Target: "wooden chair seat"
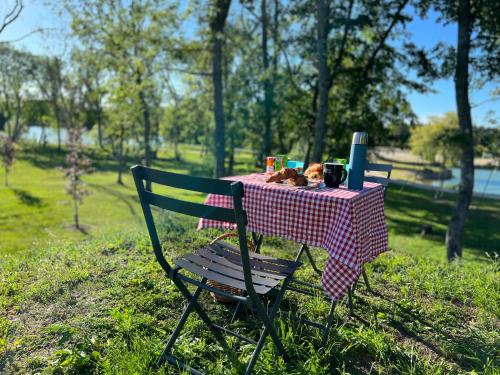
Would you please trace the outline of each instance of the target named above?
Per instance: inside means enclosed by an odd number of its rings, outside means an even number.
[[[217,242],[200,248],[195,253],[183,256],[173,261],[176,265],[197,275],[217,282],[218,283],[246,291],[245,281],[241,259],[241,254],[239,249],[235,246],[223,241]],[[300,264],[297,262],[276,258],[253,252],[249,252],[251,267],[252,281],[255,292],[262,295],[265,294],[275,287],[283,280],[292,274]]]

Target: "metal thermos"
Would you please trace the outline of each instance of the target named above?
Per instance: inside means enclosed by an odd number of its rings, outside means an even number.
[[[368,134],[365,132],[355,132],[353,135],[349,161],[349,168],[347,184],[348,189],[359,190],[363,189],[364,175],[365,171],[367,150],[368,138]]]

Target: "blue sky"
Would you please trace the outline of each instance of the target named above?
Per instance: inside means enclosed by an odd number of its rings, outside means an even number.
[[[8,27],[0,36],[0,41],[9,41],[16,40],[39,28],[45,29],[45,33],[35,33],[14,44],[15,46],[22,47],[38,54],[60,54],[69,51],[69,47],[65,42],[63,37],[65,30],[69,29],[68,20],[64,17],[57,15],[50,7],[46,5],[44,0],[25,0],[25,8],[19,19]],[[453,81],[450,79],[436,81],[431,87],[437,92],[424,94],[413,93],[409,94],[409,100],[416,114],[424,121],[428,116],[441,114],[448,111],[456,111]],[[454,45],[456,41],[456,25],[444,26],[436,22],[436,14],[432,13],[427,19],[422,20],[417,17],[412,21],[408,28],[413,42],[419,46],[430,47],[441,41]],[[494,88],[499,86],[500,81],[487,83],[482,89],[471,91],[471,102],[473,106],[473,119],[477,125],[485,124],[487,111],[495,111],[497,116],[500,112],[500,101],[486,103],[474,108],[474,105],[489,99],[489,94]],[[0,17],[5,14],[13,0],[0,0]]]

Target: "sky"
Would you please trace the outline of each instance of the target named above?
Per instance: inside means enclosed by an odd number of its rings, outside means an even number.
[[[51,7],[47,5],[45,0],[24,0],[25,7],[19,18],[12,24],[8,26],[0,36],[0,41],[15,41],[14,46],[26,49],[36,54],[54,54],[69,53],[70,46],[65,43],[64,33],[69,29],[69,20],[65,17],[57,14]],[[430,116],[439,115],[449,111],[456,111],[454,88],[452,79],[434,81],[431,87],[436,92],[427,94],[410,93],[408,97],[414,111],[423,123]],[[457,32],[456,24],[445,26],[436,22],[436,14],[431,13],[428,18],[423,20],[416,17],[408,26],[412,41],[418,46],[430,48],[439,42],[455,45]],[[480,89],[472,90],[470,95],[473,119],[476,125],[486,125],[488,112],[494,111],[497,118],[500,114],[500,101],[482,103],[490,98],[489,94],[495,87],[499,87],[500,79],[495,82],[490,82]],[[0,0],[0,17],[4,16],[16,0]],[[31,32],[42,28],[44,32]]]

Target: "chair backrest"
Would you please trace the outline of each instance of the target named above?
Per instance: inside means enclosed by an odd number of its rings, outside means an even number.
[[[366,181],[379,183],[383,185],[385,190],[387,189],[389,184],[392,170],[392,165],[390,164],[371,163],[367,163],[365,168],[365,172],[382,172],[386,173],[386,176],[382,176],[376,175],[371,176],[371,175],[365,176],[364,180]]]
[[[169,277],[173,277],[171,273],[172,268],[164,256],[152,214],[151,206],[192,216],[236,224],[242,257],[242,263],[246,286],[248,291],[247,278],[252,287],[250,263],[246,238],[246,231],[247,217],[242,205],[243,185],[239,182],[190,176],[157,170],[143,166],[138,165],[131,168],[140,201],[156,258]],[[234,208],[223,208],[185,201],[153,193],[145,188],[144,182],[148,182],[180,189],[212,194],[232,196]]]

